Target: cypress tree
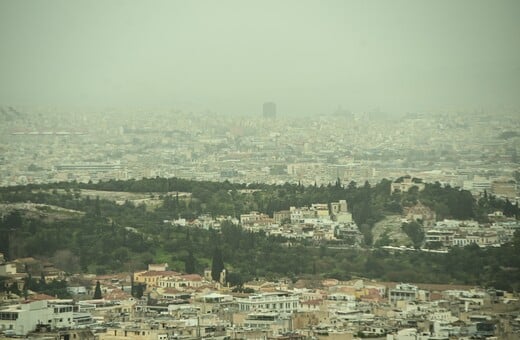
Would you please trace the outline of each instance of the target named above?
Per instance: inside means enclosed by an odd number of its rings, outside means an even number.
[[[141,298],[143,296],[144,292],[144,288],[145,288],[143,284],[139,283],[135,288],[135,293],[134,297],[139,298]]]
[[[46,280],[43,272],[41,272],[41,274],[39,284],[42,288],[45,288],[46,284]]]
[[[188,255],[185,260],[185,272],[188,274],[192,274],[196,272],[196,260],[194,256],[192,251],[190,250],[188,253]]]
[[[217,247],[216,246],[213,255],[212,263],[211,274],[213,280],[218,282],[220,279],[220,274],[224,268],[224,264],[222,256],[222,250]]]
[[[100,282],[98,281],[97,281],[94,294],[93,299],[102,299],[102,295],[100,286]]]

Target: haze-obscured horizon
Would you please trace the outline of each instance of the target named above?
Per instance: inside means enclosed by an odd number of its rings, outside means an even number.
[[[264,101],[276,101],[280,115],[332,113],[339,106],[352,111],[376,110],[394,112],[471,109],[493,110],[500,108],[519,110],[520,103],[520,2],[516,1],[309,1],[224,1],[44,1],[0,1],[0,105],[51,105],[85,107],[185,107],[234,114],[258,114]]]

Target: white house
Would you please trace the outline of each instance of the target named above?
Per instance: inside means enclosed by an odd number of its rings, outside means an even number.
[[[14,275],[17,273],[16,264],[12,262],[8,262],[0,264],[0,276],[5,276]]]

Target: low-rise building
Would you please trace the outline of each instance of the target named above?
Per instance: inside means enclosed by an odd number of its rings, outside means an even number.
[[[246,298],[237,298],[238,307],[239,311],[249,312],[252,311],[272,311],[288,313],[296,312],[300,307],[299,297],[289,293],[279,292],[281,293],[268,293],[252,295]]]
[[[15,275],[17,272],[16,268],[16,264],[12,262],[8,262],[4,263],[1,263],[0,266],[0,276],[4,276]]]
[[[391,193],[398,192],[407,192],[413,187],[417,187],[419,191],[421,191],[425,189],[425,185],[422,181],[421,179],[415,178],[411,178],[413,177],[407,175],[399,178],[395,180],[395,181],[391,183]]]
[[[175,288],[181,290],[185,288],[196,288],[210,283],[202,278],[202,276],[195,274],[184,274],[186,275],[167,276],[169,277],[160,278],[158,282],[158,286],[164,288]]]
[[[51,330],[59,328],[68,328],[74,326],[73,315],[73,305],[51,305],[47,300],[37,301],[22,304],[12,305],[0,308],[0,331],[11,331],[18,336],[25,336],[29,333],[34,331],[41,327],[44,327]]]
[[[283,211],[278,211],[273,213],[273,218],[275,223],[280,224],[281,224],[286,221],[289,221],[291,217],[291,212],[288,210],[281,210]]]
[[[255,312],[247,314],[241,325],[247,329],[260,330],[264,330],[268,332],[268,334],[278,334],[292,330],[291,325],[291,319],[289,315],[276,312]]]
[[[394,288],[389,290],[388,294],[389,302],[394,303],[398,301],[408,301],[425,300],[429,300],[429,291],[420,290],[417,286],[408,284],[401,283],[403,284],[399,284]]]
[[[443,230],[432,229],[425,232],[425,242],[426,244],[431,243],[439,243],[447,247],[453,245],[454,233],[453,231]]]
[[[255,224],[267,224],[272,222],[272,220],[268,215],[254,211],[252,211],[248,214],[241,214],[240,217],[240,222],[242,225]]]
[[[477,232],[475,233],[463,233],[457,234],[453,237],[452,242],[452,246],[460,246],[462,247],[473,244],[476,244],[481,247],[493,246],[499,243],[499,239],[496,232]]]
[[[146,271],[134,273],[134,283],[141,283],[145,284],[149,287],[159,287],[159,281],[174,277],[180,275],[179,273],[172,271],[164,271]]]
[[[331,216],[333,216],[334,220],[338,222],[344,223],[348,223],[352,222],[352,214],[348,212],[347,204],[346,200],[339,200],[341,201],[331,203]]]

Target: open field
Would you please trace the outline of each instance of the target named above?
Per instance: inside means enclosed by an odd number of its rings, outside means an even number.
[[[38,218],[46,221],[47,222],[59,220],[63,220],[67,219],[74,218],[84,215],[84,212],[64,208],[52,205],[45,204],[31,203],[0,203],[0,215],[6,215],[14,211],[19,211],[28,218]]]

